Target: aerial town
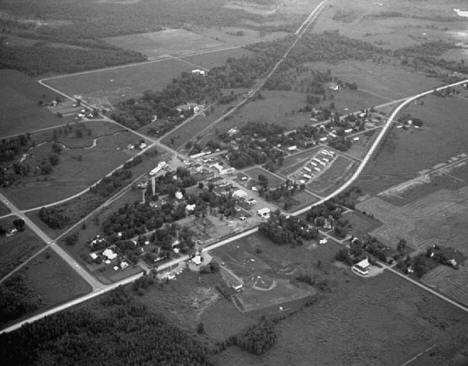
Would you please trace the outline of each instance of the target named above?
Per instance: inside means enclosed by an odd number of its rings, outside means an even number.
[[[315,365],[468,365],[468,248],[465,235],[468,212],[468,130],[465,123],[468,110],[468,9],[462,0],[437,1],[387,0],[176,0],[96,1],[23,0],[0,3],[1,40],[0,177],[0,355],[4,365]]]

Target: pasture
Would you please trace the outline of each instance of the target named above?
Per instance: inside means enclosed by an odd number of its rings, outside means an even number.
[[[46,244],[27,227],[21,233],[21,231],[11,236],[4,236],[0,237],[0,278],[7,274],[31,255],[44,246]],[[4,229],[8,229],[13,226],[12,221],[18,217],[15,216],[11,216],[0,220],[0,224]]]
[[[356,183],[365,193],[374,194],[415,177],[420,170],[429,168],[458,154],[467,152],[468,129],[466,127],[466,113],[468,105],[468,101],[455,97],[438,97],[430,95],[420,100],[425,104],[413,103],[402,111],[400,116],[406,113],[410,113],[412,117],[419,118],[424,122],[423,127],[418,130],[412,129],[405,130],[393,128],[386,137],[373,159],[369,163]]]
[[[75,125],[70,133],[62,134],[57,137],[56,142],[64,149],[58,154],[59,162],[48,175],[37,175],[31,174],[20,179],[13,185],[4,189],[4,193],[20,208],[27,209],[64,199],[85,189],[136,154],[136,151],[127,149],[128,144],[137,144],[140,138],[116,125],[105,122],[92,121],[84,125]],[[39,165],[43,160],[47,160],[52,152],[53,138],[53,131],[48,131],[31,136],[37,144],[27,152],[24,162],[32,167]]]
[[[343,156],[338,155],[329,168],[322,173],[307,184],[307,188],[313,192],[318,194],[324,196],[332,192],[342,184],[352,173],[357,163]]]
[[[186,61],[176,58],[166,58],[159,60],[137,64],[132,64],[113,68],[101,69],[75,74],[65,75],[49,79],[45,82],[51,86],[60,90],[69,95],[78,95],[82,96],[84,100],[92,104],[105,106],[111,105],[119,100],[123,100],[140,95],[147,90],[161,90],[169,83],[183,72],[188,72],[197,67]]]
[[[221,66],[225,64],[227,59],[231,57],[236,58],[244,56],[248,56],[253,55],[253,52],[248,50],[244,48],[234,46],[234,48],[230,47],[226,47],[226,49],[210,51],[203,52],[183,57],[186,61],[196,65],[200,65],[205,68],[210,69],[217,66]]]
[[[213,50],[224,46],[224,42],[183,29],[165,29],[161,31],[145,33],[141,33],[105,38],[105,41],[113,45],[124,49],[128,49],[139,52],[146,55],[148,59],[153,60],[165,55],[180,56],[191,54],[196,50],[201,51]]]
[[[468,268],[465,262],[458,270],[445,266],[441,265],[431,270],[422,277],[421,282],[439,291],[450,298],[463,304],[468,305]]]
[[[2,101],[0,105],[0,136],[6,136],[25,133],[30,131],[62,124],[72,121],[69,117],[61,118],[50,112],[44,107],[39,105],[40,102],[49,103],[59,95],[42,86],[35,81],[24,74],[17,71],[9,70],[0,70],[0,97]]]
[[[296,153],[285,157],[282,168],[279,170],[279,174],[285,176],[289,175],[301,167],[314,156],[318,151],[323,148],[318,146],[310,149],[305,150],[299,153]]]
[[[273,174],[267,170],[257,166],[250,168],[247,170],[245,170],[245,174],[246,174],[252,179],[256,181],[258,181],[258,177],[259,175],[263,175],[268,179],[268,183],[269,187],[273,188],[280,185],[281,184],[286,180],[281,178],[275,174]]]
[[[266,32],[245,27],[231,26],[215,28],[202,28],[195,30],[204,36],[227,44],[233,46],[244,46],[250,44],[261,42],[270,42],[285,37],[289,34],[283,31],[273,32]]]

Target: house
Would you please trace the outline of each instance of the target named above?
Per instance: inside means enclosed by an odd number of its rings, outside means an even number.
[[[191,260],[194,264],[198,266],[199,265],[201,264],[203,260],[201,256],[199,255],[195,255]]]
[[[367,258],[355,264],[352,268],[353,272],[363,276],[366,276],[369,272],[370,265],[368,260]]]
[[[236,285],[232,285],[232,289],[236,291],[236,292],[240,292],[242,290],[243,286],[242,284],[238,284]]]
[[[354,143],[355,142],[356,142],[360,140],[360,138],[359,137],[355,137],[352,139]]]
[[[293,151],[297,151],[298,149],[296,145],[292,145],[294,146],[289,146],[287,149],[287,150],[292,152]]]
[[[199,69],[195,69],[191,71],[192,75],[195,75],[206,76],[206,71],[204,70]]]
[[[351,128],[347,129],[346,130],[345,128],[344,133],[348,134],[352,133],[353,129]]]
[[[193,212],[195,210],[196,206],[196,204],[187,204],[185,208],[187,211],[188,212]]]
[[[321,142],[326,142],[327,141],[327,137],[323,137],[318,140]]]
[[[123,270],[129,266],[129,264],[127,262],[123,261],[120,263],[120,268]]]
[[[92,259],[92,260],[96,260],[98,257],[98,255],[96,253],[92,252],[89,254]]]
[[[182,200],[184,196],[182,192],[181,191],[177,191],[175,194],[175,198],[179,200]]]
[[[322,245],[326,244],[328,242],[327,238],[324,238],[319,240],[319,244]]]
[[[235,198],[242,199],[246,199],[248,196],[247,192],[246,192],[241,189],[234,191],[232,195]]]
[[[117,258],[117,253],[115,253],[112,249],[108,248],[102,252],[102,255],[107,258],[107,260],[111,261]]]
[[[270,216],[271,211],[270,208],[265,207],[267,208],[262,208],[257,211],[258,216],[268,219]]]
[[[157,166],[149,172],[150,177],[151,176],[155,176],[158,173],[164,168],[168,165],[167,164],[165,161],[160,161]]]

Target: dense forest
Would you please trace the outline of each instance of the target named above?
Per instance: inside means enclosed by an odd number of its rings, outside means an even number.
[[[39,296],[36,294],[28,287],[22,274],[16,274],[5,281],[4,283],[0,284],[0,325],[3,325],[37,309],[38,309],[42,302]]]
[[[172,366],[181,365],[206,366],[211,365],[207,356],[207,350],[193,339],[170,323],[161,315],[150,312],[145,306],[137,302],[121,287],[100,299],[100,302],[88,308],[63,312],[25,326],[16,332],[0,335],[0,357],[3,365],[48,365],[52,364],[65,366],[86,365],[90,366],[97,365],[163,365]]]

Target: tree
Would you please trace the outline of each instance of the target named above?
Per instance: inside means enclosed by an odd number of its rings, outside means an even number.
[[[66,244],[66,245],[71,246],[75,245],[77,242],[79,238],[79,233],[77,232],[74,233],[69,235],[64,239]]]
[[[22,219],[18,218],[14,220],[13,219],[13,224],[18,231],[24,231],[25,227],[25,221]]]

